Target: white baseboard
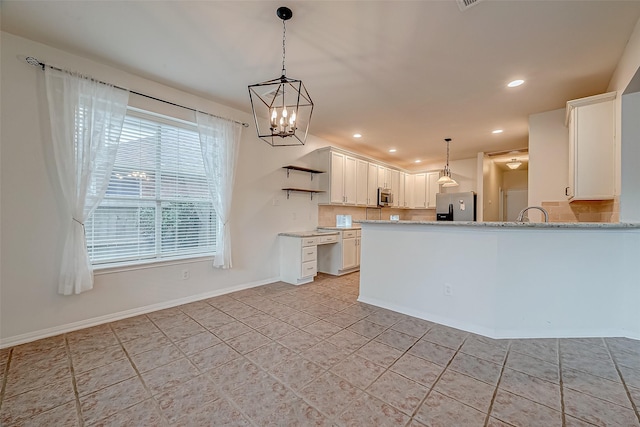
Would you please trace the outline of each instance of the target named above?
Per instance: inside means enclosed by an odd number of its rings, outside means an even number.
[[[278,277],[243,284],[178,299],[150,305],[106,315],[96,317],[80,321],[18,335],[11,337],[0,339],[0,349],[30,342],[45,338],[86,328],[116,321],[131,317],[177,306],[218,296],[279,281]]]
[[[631,331],[622,329],[612,329],[608,328],[584,330],[564,329],[524,330],[505,328],[489,328],[479,325],[466,322],[461,322],[455,319],[440,316],[394,304],[389,303],[373,298],[359,296],[358,301],[436,323],[458,329],[496,339],[551,338],[578,338],[601,337],[623,337],[633,339],[640,340],[640,335],[635,334]]]

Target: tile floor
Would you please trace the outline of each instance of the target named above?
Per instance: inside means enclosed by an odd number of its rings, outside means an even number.
[[[0,351],[0,426],[219,426],[493,426],[640,426],[640,341],[619,338],[494,340],[356,302],[359,277],[356,273],[338,278],[320,275],[313,284],[298,286],[275,283],[34,342]]]

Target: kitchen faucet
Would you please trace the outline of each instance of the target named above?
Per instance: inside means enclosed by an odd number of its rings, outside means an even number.
[[[527,207],[521,211],[520,212],[516,220],[516,222],[524,222],[523,217],[524,219],[524,214],[530,209],[537,209],[541,211],[544,215],[544,222],[548,222],[548,213],[544,208],[537,206],[529,206],[531,207]]]

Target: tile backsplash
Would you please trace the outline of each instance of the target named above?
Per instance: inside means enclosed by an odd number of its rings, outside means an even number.
[[[615,223],[619,222],[619,215],[620,211],[619,196],[611,200],[577,201],[569,203],[568,201],[542,202],[542,207],[549,212],[549,222],[592,222]]]
[[[319,227],[336,226],[336,215],[351,215],[353,222],[360,220],[378,220],[380,219],[389,220],[391,215],[398,215],[401,220],[426,221],[436,221],[436,216],[435,209],[407,209],[385,208],[375,208],[348,206],[326,205],[318,205],[318,223]]]

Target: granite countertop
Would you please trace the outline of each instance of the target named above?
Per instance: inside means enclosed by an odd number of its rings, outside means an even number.
[[[384,220],[359,220],[358,223],[365,224],[406,224],[444,226],[467,227],[518,228],[555,229],[640,229],[640,223],[600,223],[588,222],[572,223],[552,222],[546,223],[524,222],[478,222],[456,221],[406,221],[402,220],[398,221]]]
[[[349,230],[359,230],[362,228],[358,225],[354,225],[356,226],[349,227],[345,227],[327,226],[319,226],[318,229],[325,230],[334,230],[338,231]],[[364,221],[357,221],[360,222],[368,222],[363,220]]]
[[[305,237],[311,237],[331,235],[336,235],[340,234],[337,231],[333,232],[332,231],[328,232],[325,232],[313,230],[313,231],[286,232],[279,233],[279,236],[298,237],[304,238]]]

